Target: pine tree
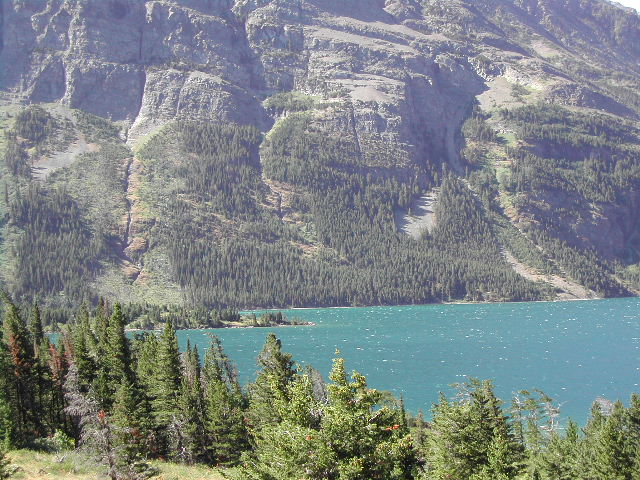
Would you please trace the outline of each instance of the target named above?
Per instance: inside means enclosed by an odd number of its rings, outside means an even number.
[[[94,322],[94,327],[96,343],[93,353],[95,363],[96,373],[92,383],[91,389],[101,409],[108,410],[112,404],[113,396],[111,377],[109,370],[108,360],[109,350],[109,319],[106,314],[106,306],[101,304]]]
[[[271,332],[267,337],[264,347],[258,357],[258,364],[262,369],[259,373],[254,384],[249,386],[249,419],[254,429],[258,429],[267,424],[275,424],[280,421],[280,417],[273,407],[274,399],[278,396],[286,396],[289,383],[295,378],[296,371],[290,354],[282,352],[280,340]]]
[[[168,447],[169,437],[167,426],[175,425],[179,418],[179,409],[178,400],[180,391],[182,375],[180,365],[180,357],[176,332],[170,319],[166,324],[162,334],[158,340],[157,351],[153,372],[153,382],[150,392],[152,411],[157,431],[164,443],[164,448]]]
[[[209,442],[209,456],[215,464],[228,466],[236,464],[239,460],[241,453],[249,448],[248,432],[244,424],[243,412],[244,400],[234,368],[229,359],[224,352],[217,336],[212,335],[212,340],[206,354],[203,373],[205,410],[206,414],[206,429]]]
[[[625,426],[625,408],[619,400],[614,406],[612,413],[604,422],[594,445],[592,470],[598,478],[605,478],[609,480],[625,480],[630,479],[636,455],[636,450]]]
[[[16,427],[15,423],[17,406],[15,401],[12,370],[10,362],[8,347],[4,341],[0,341],[0,445],[10,447],[16,443]]]
[[[58,346],[50,345],[49,349],[46,382],[46,408],[48,415],[50,433],[54,433],[58,430],[64,431],[68,429],[68,419],[64,412],[65,405],[64,396],[64,384],[69,366],[64,344],[61,339]]]
[[[109,400],[112,399],[116,391],[123,382],[133,383],[131,367],[131,361],[128,341],[125,335],[125,329],[126,321],[122,312],[120,304],[116,303],[107,328],[104,364],[107,376],[107,387],[109,395]],[[111,400],[106,405],[111,406]]]
[[[576,461],[579,451],[579,438],[578,427],[573,421],[569,421],[564,436],[554,433],[546,449],[535,460],[534,468],[537,473],[540,480],[573,480],[579,477],[576,471]]]
[[[115,394],[111,422],[113,426],[113,441],[114,447],[117,451],[117,461],[119,470],[124,472],[123,476],[131,478],[146,478],[153,473],[146,461],[146,456],[149,450],[149,434],[147,418],[148,412],[138,390],[130,380],[123,379]]]
[[[628,425],[630,441],[632,441],[636,448],[640,450],[640,395],[634,393],[631,397],[629,406],[626,412],[626,419],[625,421]]]
[[[44,334],[41,316],[41,312],[38,304],[36,301],[33,307],[29,325],[29,330],[33,343],[33,349],[36,357],[39,357],[43,351],[46,352],[48,348],[48,343]]]
[[[522,458],[522,447],[514,437],[506,416],[502,413],[501,402],[495,396],[491,382],[473,380],[459,386],[458,401],[450,402],[442,395],[439,402],[434,406],[432,427],[429,431],[429,444],[427,456],[428,474],[435,479],[460,478],[471,478],[475,475],[507,475],[507,478],[514,478],[519,471]]]
[[[330,376],[333,383],[328,386],[329,397],[327,404],[322,404],[314,398],[312,381],[308,373],[296,375],[289,383],[285,392],[275,391],[273,406],[281,420],[276,424],[266,424],[257,434],[256,458],[246,465],[247,478],[281,480],[296,478],[357,479],[411,480],[416,461],[410,438],[401,425],[402,413],[400,409],[377,404],[382,396],[378,391],[368,388],[365,378],[357,372],[353,373],[351,382],[347,380],[343,359],[339,358],[334,361],[334,366]]]
[[[81,310],[77,321],[72,331],[73,356],[75,364],[78,370],[80,382],[84,391],[88,391],[95,378],[97,366],[91,351],[96,348],[96,340],[91,329],[88,310],[83,306]]]
[[[4,341],[8,349],[9,361],[9,391],[16,408],[16,415],[15,428],[16,440],[20,443],[26,443],[43,433],[41,418],[36,396],[37,372],[37,364],[34,354],[32,340],[16,306],[10,299],[5,298],[5,314],[3,323],[4,329]]]
[[[206,455],[206,442],[205,424],[207,420],[203,413],[206,413],[200,376],[200,359],[196,348],[192,349],[189,343],[183,357],[183,372],[178,402],[179,413],[176,419],[178,423],[170,437],[171,443],[170,449],[179,453],[179,460],[189,464],[202,461]]]

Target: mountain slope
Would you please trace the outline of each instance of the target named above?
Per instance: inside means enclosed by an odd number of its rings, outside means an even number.
[[[246,306],[298,306],[428,302],[447,300],[522,300],[554,297],[568,283],[532,283],[530,279],[563,277],[601,296],[625,295],[639,287],[637,228],[639,213],[640,17],[634,12],[600,0],[450,0],[332,0],[18,1],[4,2],[0,11],[2,34],[0,83],[8,142],[4,147],[7,218],[4,235],[6,284],[19,296],[114,297],[124,300]],[[397,222],[437,186],[439,192],[429,233],[407,236]],[[40,218],[69,215],[70,208],[79,225],[43,227]],[[42,103],[44,110],[14,115],[24,103]],[[519,275],[513,259],[537,274]],[[21,135],[26,124],[38,135]],[[69,256],[83,257],[79,267]]]

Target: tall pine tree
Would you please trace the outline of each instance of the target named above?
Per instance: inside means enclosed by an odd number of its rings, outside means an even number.
[[[244,421],[243,409],[245,401],[240,388],[234,366],[224,352],[218,337],[213,335],[209,348],[206,353],[203,374],[205,410],[207,422],[206,426],[210,458],[216,464],[229,466],[237,463],[242,452],[249,449],[248,433]]]
[[[291,355],[282,351],[281,341],[271,332],[267,337],[264,347],[258,357],[258,364],[261,368],[255,382],[249,386],[249,419],[253,428],[258,429],[265,425],[278,423],[281,419],[278,413],[273,407],[275,398],[279,396],[286,396],[288,391],[287,387],[297,374]]]

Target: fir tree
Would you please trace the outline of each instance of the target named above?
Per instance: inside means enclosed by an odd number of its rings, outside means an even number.
[[[117,464],[119,470],[128,478],[149,478],[153,473],[145,459],[149,449],[149,434],[147,418],[149,412],[144,408],[145,402],[141,400],[140,395],[135,386],[130,380],[123,379],[115,394],[111,420],[113,427],[113,443],[117,453]]]
[[[116,391],[123,382],[133,382],[130,354],[128,340],[125,335],[125,329],[126,321],[122,312],[120,304],[116,303],[111,317],[109,321],[106,335],[105,356],[103,364],[106,371],[109,400],[106,406],[110,406],[112,398]]]
[[[92,354],[92,350],[96,348],[96,339],[91,329],[89,315],[87,309],[83,306],[81,310],[76,324],[72,332],[73,353],[74,363],[77,368],[80,382],[82,386],[83,390],[87,391],[89,387],[94,381],[96,373],[96,362]]]
[[[42,351],[46,352],[48,348],[48,343],[46,340],[42,323],[40,307],[37,302],[35,302],[30,319],[29,326],[29,330],[33,343],[33,349],[37,358],[41,355]]]
[[[327,404],[321,404],[314,398],[312,381],[308,373],[295,376],[286,388],[286,395],[276,390],[273,405],[282,421],[277,424],[267,424],[257,434],[256,459],[248,462],[245,469],[248,478],[281,480],[295,478],[358,479],[410,480],[416,461],[410,438],[401,424],[402,414],[401,410],[379,405],[381,393],[368,387],[363,376],[354,372],[351,383],[347,380],[343,359],[335,359],[330,377],[333,383],[328,386],[329,396]]]
[[[573,480],[578,478],[576,470],[576,463],[579,450],[579,438],[578,427],[573,421],[569,421],[564,436],[554,433],[546,449],[540,454],[538,458],[533,458],[532,470],[537,473],[540,480]]]
[[[439,403],[434,406],[432,427],[429,432],[427,474],[434,479],[461,478],[471,478],[475,475],[487,475],[498,474],[513,478],[518,472],[522,454],[522,448],[513,436],[511,427],[502,411],[501,402],[495,397],[491,383],[472,380],[459,386],[458,401],[451,402],[441,395]]]
[[[170,319],[166,324],[163,332],[158,340],[157,351],[153,372],[153,383],[151,387],[151,405],[156,428],[159,434],[167,447],[169,439],[166,427],[170,425],[176,426],[179,419],[179,409],[178,400],[180,391],[182,375],[180,365],[180,356],[176,332]]]
[[[8,347],[4,341],[0,341],[0,445],[8,447],[12,446],[16,441],[16,427],[15,423],[16,417],[16,405],[14,391],[12,370],[9,357]]]
[[[214,463],[227,466],[236,464],[240,457],[241,453],[249,448],[248,432],[245,426],[243,413],[244,399],[235,373],[235,369],[224,352],[217,336],[212,336],[211,343],[206,353],[203,373],[205,410],[206,414],[206,429],[209,442],[209,455]]]
[[[192,350],[189,343],[183,357],[183,373],[178,401],[179,414],[177,418],[180,429],[176,428],[172,435],[170,449],[179,453],[179,460],[190,464],[204,460],[206,453],[206,440],[205,425],[207,421],[203,413],[206,413],[200,376],[200,359],[196,348]]]
[[[290,354],[282,352],[280,340],[271,332],[267,337],[264,347],[258,357],[258,364],[262,369],[259,373],[254,384],[249,386],[249,418],[253,428],[258,429],[267,424],[276,424],[281,419],[273,407],[274,399],[279,396],[286,397],[288,384],[295,378],[296,371]]]
[[[7,346],[9,358],[9,393],[13,398],[16,408],[16,440],[21,443],[31,441],[34,437],[43,434],[40,412],[38,408],[36,395],[37,373],[37,364],[34,354],[32,340],[15,304],[6,298],[5,313],[3,324],[4,328],[4,341]]]
[[[98,314],[95,318],[94,327],[96,341],[96,345],[93,353],[95,362],[96,372],[91,388],[95,399],[103,410],[108,410],[111,405],[113,400],[112,379],[109,369],[109,319],[106,314],[106,306],[103,302],[98,309]]]
[[[592,470],[597,478],[605,478],[609,480],[626,480],[630,479],[636,457],[636,449],[625,425],[625,408],[619,401],[614,404],[613,410],[602,426],[594,446]]]

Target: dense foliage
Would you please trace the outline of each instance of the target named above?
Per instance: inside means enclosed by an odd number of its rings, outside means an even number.
[[[30,106],[16,116],[13,128],[7,132],[7,147],[5,151],[4,196],[5,217],[4,238],[7,257],[5,276],[9,289],[18,299],[42,298],[53,304],[68,304],[68,299],[75,301],[96,301],[97,297],[89,284],[103,268],[104,262],[113,256],[120,214],[118,202],[108,201],[122,188],[118,174],[119,162],[127,156],[127,150],[114,144],[114,138],[99,152],[85,155],[81,160],[82,168],[73,165],[68,173],[59,171],[46,182],[34,180],[32,173],[32,161],[47,153],[56,141],[64,141],[69,132],[58,132],[62,120],[55,119],[45,110],[37,106]],[[89,188],[101,197],[99,205],[87,198]]]
[[[621,262],[635,263],[639,258],[634,241],[636,226],[633,221],[637,193],[640,187],[640,165],[637,147],[640,131],[631,124],[605,115],[577,113],[561,107],[541,103],[499,112],[500,121],[509,125],[521,141],[515,148],[506,148],[510,161],[510,175],[503,178],[501,183],[519,212],[535,220],[528,225],[528,237],[550,255],[559,268],[573,279],[604,296],[624,295],[626,290],[612,276],[614,268],[602,259],[602,254],[585,237],[584,231],[589,235],[590,223],[595,224],[601,212],[611,205],[632,216],[620,221],[629,223],[626,235],[628,244],[613,253]]]
[[[104,305],[93,314],[83,310],[60,336],[55,346],[44,336],[39,308],[34,305],[27,317],[7,298],[0,347],[0,440],[4,446],[42,448],[55,451],[76,445],[102,462],[105,474],[113,480],[142,479],[155,475],[147,460],[162,457],[189,464],[199,463],[236,468],[227,471],[232,478],[265,480],[318,479],[386,480],[395,479],[446,480],[550,480],[637,479],[640,466],[637,455],[640,444],[640,397],[633,395],[629,406],[599,400],[594,404],[588,424],[582,429],[570,422],[560,429],[559,410],[543,392],[518,392],[508,407],[495,396],[492,382],[473,380],[457,385],[457,393],[451,400],[442,395],[433,407],[431,421],[406,413],[403,404],[368,386],[365,377],[355,371],[349,377],[342,358],[336,358],[327,384],[312,367],[299,368],[274,335],[270,333],[258,358],[259,371],[255,381],[244,390],[238,383],[236,370],[215,335],[204,355],[189,345],[180,353],[175,329],[170,321],[159,334],[125,335],[126,318],[119,304],[109,311]],[[8,473],[0,450],[0,476]]]
[[[466,179],[456,176],[436,160],[417,165],[395,161],[386,150],[365,154],[348,128],[342,135],[328,135],[317,119],[316,109],[329,108],[312,97],[293,93],[273,95],[264,105],[282,117],[264,139],[255,127],[191,122],[173,123],[145,141],[136,156],[121,142],[118,129],[108,121],[76,111],[71,131],[96,144],[71,164],[50,174],[44,181],[30,178],[33,150],[46,148],[70,126],[40,107],[29,107],[16,117],[5,151],[5,228],[7,288],[20,300],[38,299],[63,307],[78,301],[95,302],[105,290],[112,297],[130,289],[138,274],[161,292],[166,288],[192,309],[428,303],[455,300],[521,301],[553,297],[552,288],[526,280],[505,261],[504,249],[534,268],[570,278],[607,297],[628,293],[614,277],[616,270],[571,229],[586,214],[582,207],[608,201],[632,209],[637,174],[634,128],[598,115],[588,116],[544,104],[497,112],[522,141],[506,148],[510,169],[496,176],[487,160],[491,148],[501,142],[486,114],[476,108],[461,128],[466,144],[462,153],[470,168]],[[418,197],[437,186],[439,193],[435,213],[436,228],[416,240],[398,232],[398,225]],[[524,232],[510,226],[498,198],[504,193],[519,213],[535,219]],[[164,303],[151,289],[128,301]],[[623,261],[633,261],[638,256],[632,234]],[[617,277],[634,280],[632,270]],[[133,161],[138,173],[130,179]]]
[[[91,298],[91,292],[87,287],[85,279],[90,278],[100,267],[97,259],[107,251],[104,238],[91,232],[76,202],[63,190],[48,191],[35,184],[31,184],[24,192],[18,189],[9,203],[9,225],[24,232],[15,240],[13,255],[16,260],[13,278],[13,292],[18,296],[30,298],[33,294],[46,296],[63,292],[75,298]]]
[[[151,181],[144,197],[162,223],[152,232],[167,249],[177,282],[186,290],[193,302],[226,307],[261,306],[299,306],[422,303],[454,299],[486,299],[523,300],[543,297],[542,289],[520,278],[501,258],[492,230],[467,185],[446,174],[438,220],[444,227],[416,242],[397,233],[394,217],[396,209],[406,208],[419,187],[391,168],[383,176],[360,163],[353,141],[331,138],[313,129],[305,112],[290,115],[272,132],[260,148],[265,176],[296,191],[286,206],[280,197],[274,208],[266,203],[267,188],[256,165],[257,136],[250,128],[229,125],[222,127],[188,123],[175,126],[149,141],[140,153]],[[236,180],[232,187],[210,187],[230,175]],[[166,184],[167,170],[180,181]],[[442,178],[441,171],[425,172],[432,179]],[[210,192],[203,203],[197,199],[205,192]],[[198,190],[193,185],[207,186]]]

